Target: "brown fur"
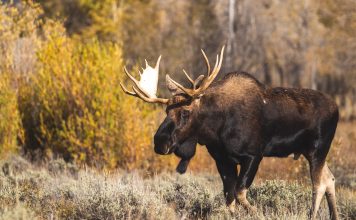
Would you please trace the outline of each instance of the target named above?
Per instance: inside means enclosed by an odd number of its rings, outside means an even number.
[[[251,210],[255,210],[246,199],[246,193],[256,174],[260,163],[263,157],[286,157],[294,153],[296,160],[301,154],[309,160],[314,192],[311,217],[315,219],[323,194],[327,196],[331,216],[334,220],[338,218],[336,206],[334,178],[325,163],[338,121],[338,111],[337,106],[333,100],[320,92],[308,89],[282,88],[267,88],[250,75],[246,73],[232,73],[227,75],[221,80],[214,83],[199,96],[193,97],[183,94],[175,93],[180,89],[173,87],[169,88],[176,94],[169,101],[166,118],[157,131],[154,139],[156,153],[167,154],[174,152],[182,158],[182,169],[176,169],[185,172],[189,159],[194,156],[196,144],[206,145],[209,152],[215,161],[224,186],[224,193],[227,205],[231,208],[236,200],[245,207]],[[241,166],[238,174],[236,170],[237,165]]]

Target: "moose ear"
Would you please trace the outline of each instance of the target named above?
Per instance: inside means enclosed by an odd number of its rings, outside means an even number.
[[[166,76],[166,85],[168,89],[171,93],[173,95],[179,94],[181,93],[185,93],[180,89],[173,83],[171,78],[170,78],[168,74]]]

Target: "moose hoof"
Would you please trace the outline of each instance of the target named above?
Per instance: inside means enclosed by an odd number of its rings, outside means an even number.
[[[246,207],[247,211],[252,214],[257,214],[257,208],[255,206],[249,205],[250,206]]]
[[[254,205],[253,207],[250,203],[240,203],[247,211],[248,213],[255,214],[257,213],[257,209]]]
[[[228,205],[228,210],[229,208],[230,213],[235,213],[236,205],[234,200],[232,203]]]
[[[181,159],[181,160],[177,166],[176,171],[180,174],[184,174],[186,171],[189,164],[189,160],[187,160]]]

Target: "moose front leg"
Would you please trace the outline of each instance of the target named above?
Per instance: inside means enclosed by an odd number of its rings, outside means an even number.
[[[224,195],[226,199],[226,204],[229,208],[231,212],[235,212],[235,189],[237,178],[237,169],[236,164],[230,162],[226,159],[227,160],[222,160],[216,161],[217,168],[223,182],[224,194]]]
[[[250,156],[246,156],[240,159],[240,172],[238,176],[236,187],[236,196],[237,200],[242,206],[246,208],[250,211],[256,212],[257,210],[256,208],[249,203],[246,197],[248,189],[251,185],[257,172],[259,164],[260,164],[262,157]]]

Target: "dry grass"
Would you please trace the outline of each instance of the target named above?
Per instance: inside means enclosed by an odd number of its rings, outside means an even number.
[[[235,214],[231,214],[225,207],[220,179],[217,175],[204,173],[182,175],[165,173],[151,176],[142,175],[138,172],[129,173],[122,171],[117,171],[113,173],[88,169],[78,169],[75,165],[67,164],[62,160],[54,160],[40,167],[32,165],[20,157],[14,157],[1,162],[0,183],[0,219],[142,219],[228,219],[232,218],[241,219],[306,219],[311,199],[311,188],[298,182],[277,180],[273,181],[267,181],[253,185],[248,195],[248,199],[259,208],[258,215],[251,215],[239,206]],[[356,219],[356,194],[354,189],[343,187],[337,189],[339,211],[344,219]],[[320,219],[328,219],[326,204],[324,201],[320,213]]]

